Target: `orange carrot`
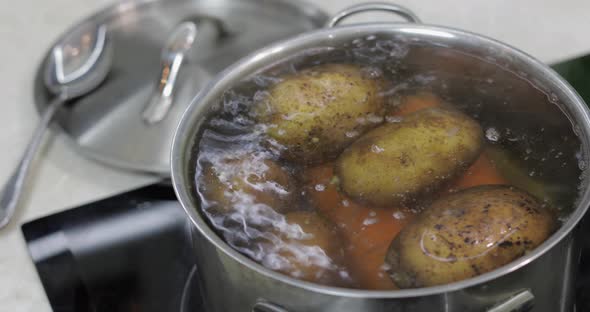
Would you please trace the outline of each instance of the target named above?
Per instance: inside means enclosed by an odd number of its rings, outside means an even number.
[[[404,116],[419,110],[428,108],[433,107],[442,106],[442,101],[439,97],[432,93],[423,91],[416,94],[412,95],[405,96],[402,100],[401,104],[398,106],[397,110],[393,112],[392,116]]]
[[[484,151],[480,155],[477,160],[473,163],[463,175],[451,183],[443,192],[453,192],[472,187],[482,185],[508,184],[508,182],[499,172]]]
[[[335,223],[339,228],[347,243],[346,251],[351,272],[358,281],[361,287],[367,289],[397,289],[387,275],[383,266],[386,252],[391,242],[404,225],[412,218],[412,213],[406,210],[396,209],[374,209],[360,205],[338,191],[337,186],[332,180],[334,176],[332,164],[326,164],[306,170],[305,175],[308,195],[313,205],[325,216]]]
[[[501,175],[495,167],[488,157],[485,152],[482,152],[479,157],[465,173],[453,186],[458,189],[463,189],[471,187],[480,185],[493,184],[506,184],[508,183]]]

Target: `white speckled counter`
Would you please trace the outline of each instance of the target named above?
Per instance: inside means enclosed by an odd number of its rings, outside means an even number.
[[[42,312],[51,310],[26,249],[20,230],[20,224],[33,219],[130,189],[153,181],[152,177],[120,172],[84,159],[74,152],[65,142],[63,137],[52,135],[47,142],[47,147],[41,154],[34,172],[34,180],[26,194],[26,198],[11,225],[0,232],[0,311],[21,312],[29,311]],[[107,5],[112,1],[102,0],[22,0],[12,2],[0,11],[0,89],[3,98],[0,107],[0,144],[4,147],[0,155],[0,184],[8,178],[20,156],[38,119],[33,106],[32,84],[34,72],[43,54],[56,37],[74,22]],[[414,10],[424,22],[460,28],[487,35],[515,46],[547,62],[563,59],[590,51],[590,39],[587,34],[590,27],[590,0],[523,0],[517,1],[505,0],[483,1],[457,0],[402,0],[396,2]],[[317,0],[318,4],[331,14],[344,6],[360,1],[356,0]]]

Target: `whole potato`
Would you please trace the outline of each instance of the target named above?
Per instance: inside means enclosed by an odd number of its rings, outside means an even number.
[[[256,204],[264,204],[279,212],[285,212],[291,210],[290,202],[295,194],[295,184],[289,172],[274,161],[269,159],[262,159],[251,155],[240,159],[229,159],[220,161],[213,165],[204,166],[202,173],[199,177],[199,189],[205,202],[214,206],[216,210],[225,213]]]
[[[536,247],[549,237],[556,228],[556,220],[552,213],[530,194],[510,186],[500,185],[485,185],[471,188],[439,199],[419,215],[417,219],[404,228],[390,246],[386,258],[392,280],[401,288],[409,288],[433,286],[463,280],[492,270],[510,262]]]
[[[340,181],[342,190],[352,197],[362,202],[383,207],[391,207],[415,199],[417,195],[434,191],[444,182],[458,175],[476,159],[482,149],[483,141],[483,133],[478,123],[460,112],[439,108],[427,108],[408,115],[399,122],[385,124],[365,134],[346,149],[337,160],[335,169]]]
[[[310,68],[286,77],[282,81],[270,88],[268,95],[254,107],[259,120],[268,124],[268,135],[286,148],[283,155],[286,159],[302,163],[320,162],[337,156],[339,152],[361,134],[382,121],[383,100],[378,94],[381,82],[378,78],[372,78],[357,66],[344,64],[328,64]]]
[[[340,284],[348,282],[340,277],[338,273],[343,254],[343,245],[337,229],[335,225],[315,212],[305,211],[299,211],[286,214],[286,221],[290,226],[277,230],[278,235],[281,239],[281,243],[278,247],[278,253],[284,262],[277,270],[303,280],[325,284]],[[291,226],[299,226],[294,228]]]

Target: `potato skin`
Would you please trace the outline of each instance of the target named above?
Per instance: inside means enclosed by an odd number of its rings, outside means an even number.
[[[339,266],[344,252],[342,242],[337,229],[335,225],[317,213],[310,211],[296,211],[286,214],[286,221],[292,225],[300,225],[302,232],[308,237],[290,237],[284,233],[278,233],[282,240],[285,247],[280,249],[279,255],[288,261],[288,265],[278,271],[300,279],[312,282],[331,285],[342,285],[351,281],[342,280],[338,273]]]
[[[300,163],[316,163],[335,158],[341,150],[357,138],[361,134],[381,122],[384,106],[382,97],[378,95],[381,87],[381,81],[364,74],[359,66],[346,64],[328,64],[310,68],[285,78],[279,83],[270,88],[266,97],[254,107],[259,120],[268,124],[268,136],[287,148],[282,155],[286,159]]]
[[[219,162],[218,166],[209,165],[205,166],[200,177],[200,192],[205,202],[214,206],[215,211],[226,213],[231,212],[236,204],[247,203],[250,199],[245,197],[251,197],[253,203],[264,204],[272,208],[276,211],[282,213],[292,210],[295,205],[290,204],[294,197],[296,189],[295,183],[290,173],[274,161],[269,159],[260,159],[250,156],[239,159],[231,159]]]
[[[421,194],[433,192],[442,184],[463,172],[478,157],[483,145],[483,133],[478,123],[462,113],[442,108],[429,108],[420,110],[405,117],[401,122],[386,124],[368,132],[346,149],[338,158],[335,167],[336,172],[340,180],[342,190],[355,199],[375,206],[388,207],[406,203]]]
[[[417,219],[404,228],[392,243],[387,253],[386,260],[390,267],[389,272],[392,279],[400,288],[410,288],[434,286],[462,280],[490,271],[512,261],[538,246],[553,233],[557,226],[556,218],[549,209],[545,207],[533,196],[514,187],[502,185],[485,185],[471,188],[439,199],[419,215]]]

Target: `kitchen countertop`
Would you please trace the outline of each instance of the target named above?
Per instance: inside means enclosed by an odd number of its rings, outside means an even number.
[[[42,312],[51,311],[20,232],[20,225],[25,222],[75,206],[156,181],[154,177],[118,171],[85,159],[72,150],[63,136],[52,134],[47,137],[45,146],[36,163],[30,185],[12,223],[0,232],[0,311],[22,312],[29,311]],[[8,178],[19,159],[38,120],[33,103],[32,86],[33,76],[41,57],[58,35],[64,31],[73,23],[112,2],[105,0],[23,0],[11,2],[11,6],[0,11],[0,84],[4,101],[0,106],[1,144],[5,147],[0,154],[0,183]],[[586,0],[569,0],[565,2],[550,0],[526,0],[516,1],[506,0],[484,1],[458,0],[403,0],[395,2],[413,9],[425,22],[465,29],[490,36],[508,43],[525,51],[548,63],[590,52],[590,40],[587,35],[590,24],[587,14],[590,10],[590,2]],[[345,6],[360,1],[348,0],[317,0],[319,6],[332,13]]]

